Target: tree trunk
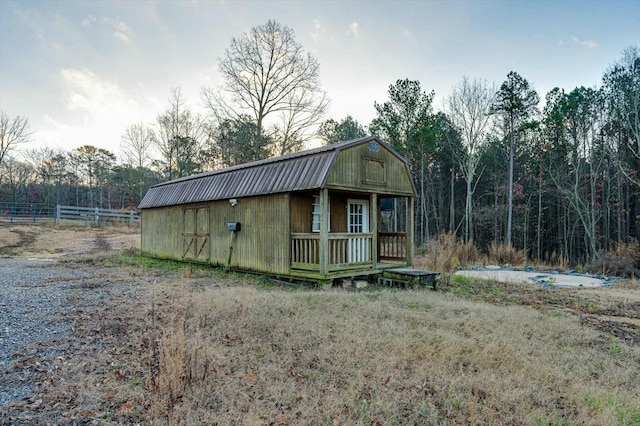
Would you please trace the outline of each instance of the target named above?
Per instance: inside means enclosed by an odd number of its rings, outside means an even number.
[[[428,237],[428,218],[426,202],[425,195],[424,168],[424,151],[421,147],[421,158],[420,181],[420,196],[421,218],[421,227],[420,244],[423,245]]]
[[[455,234],[456,227],[455,224],[455,169],[452,165],[450,177],[450,197],[449,220],[449,231],[453,234]]]
[[[538,206],[537,229],[537,260],[539,264],[541,257],[541,237],[542,231],[541,227],[542,217],[542,177],[540,176],[538,180]]]
[[[514,121],[513,112],[510,115],[510,139],[509,162],[509,171],[508,194],[508,214],[507,221],[506,244],[510,247],[512,244],[512,221],[513,199],[513,179],[514,157],[514,153],[515,149],[514,144]]]
[[[472,186],[472,176],[467,176],[466,182],[467,188],[466,194],[465,209],[465,242],[470,242],[473,238],[473,222],[472,213],[473,209],[472,202],[472,195],[473,191]]]

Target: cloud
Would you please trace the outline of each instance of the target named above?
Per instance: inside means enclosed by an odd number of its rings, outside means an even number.
[[[596,48],[598,45],[598,43],[594,41],[590,40],[586,40],[584,41],[579,39],[575,36],[572,36],[571,38],[573,42],[585,46],[589,48]]]
[[[358,36],[359,30],[359,24],[355,21],[350,24],[348,29],[346,33],[347,36],[352,36],[355,38],[359,37]]]
[[[134,33],[133,29],[124,22],[119,19],[115,19],[103,17],[102,22],[114,28],[115,30],[113,36],[125,43],[130,43],[130,38]]]
[[[42,117],[43,128],[38,132],[38,139],[43,142],[62,143],[67,147],[74,147],[89,144],[110,150],[116,154],[119,149],[119,143],[126,128],[134,121],[151,121],[161,109],[160,101],[150,99],[147,94],[138,90],[132,93],[115,82],[106,79],[86,68],[67,68],[59,70],[59,75],[64,85],[64,90],[62,98],[64,109],[47,114]]]
[[[95,74],[86,68],[80,69],[69,69],[61,69],[60,74],[65,84],[68,89],[66,93],[66,105],[69,110],[85,110],[93,116],[103,116],[121,110],[123,106],[134,103],[123,89],[116,84],[108,81],[102,80]]]
[[[316,45],[319,44],[320,38],[325,32],[326,34],[326,29],[318,19],[314,20],[313,31],[312,29],[311,36],[313,41]]]
[[[52,117],[49,114],[45,113],[42,118],[42,122],[47,126],[52,127],[58,130],[68,130],[72,128],[72,127],[66,124],[60,122],[56,120]]]
[[[130,41],[128,36],[125,34],[119,31],[116,31],[113,35],[117,38],[126,43],[127,43]]]
[[[83,19],[82,24],[83,27],[90,27],[95,21],[96,23],[96,17],[92,15],[89,15]]]

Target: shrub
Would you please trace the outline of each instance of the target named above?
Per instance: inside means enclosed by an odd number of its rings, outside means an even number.
[[[610,251],[600,251],[597,258],[587,265],[586,269],[592,273],[596,273],[627,278],[634,278],[640,276],[640,245],[637,240],[633,239],[628,242],[612,242]]]
[[[515,248],[510,244],[498,243],[494,241],[491,244],[489,250],[489,257],[491,261],[500,264],[506,264],[522,266],[527,262],[527,254],[526,250],[519,250]]]
[[[420,267],[442,272],[450,272],[462,266],[467,266],[477,261],[481,258],[479,252],[471,240],[465,244],[459,240],[452,233],[444,233],[437,236],[428,242],[419,252],[422,252],[422,259],[417,259],[417,263],[420,263]]]
[[[474,263],[477,263],[481,259],[481,255],[479,251],[474,244],[472,240],[465,243],[461,241],[457,243],[456,252],[456,257],[461,265],[468,266]]]
[[[566,269],[569,264],[569,262],[568,258],[561,253],[557,253],[554,249],[551,254],[548,256],[547,263],[554,266],[555,267],[561,269]]]

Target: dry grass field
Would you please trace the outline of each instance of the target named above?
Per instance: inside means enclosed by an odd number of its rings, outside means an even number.
[[[42,365],[34,396],[0,407],[0,423],[108,424],[331,425],[640,425],[640,283],[632,279],[601,289],[545,290],[532,285],[510,285],[453,278],[436,290],[398,290],[372,286],[360,292],[283,286],[262,278],[142,258],[136,255],[138,236],[135,230],[43,227],[14,228],[4,225],[0,227],[0,256],[53,256],[62,276],[69,267],[91,272],[77,282],[78,291],[71,310],[59,318],[72,324],[66,354],[49,359],[17,354],[14,366],[4,374],[5,380]],[[37,241],[58,241],[71,234],[70,245],[40,247]]]

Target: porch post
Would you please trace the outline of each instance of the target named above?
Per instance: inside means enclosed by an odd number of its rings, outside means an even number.
[[[378,210],[377,193],[372,193],[370,201],[371,205],[370,214],[370,232],[372,233],[371,248],[372,259],[374,270],[377,266],[378,258]]]
[[[414,262],[414,197],[408,197],[407,216],[407,262],[408,266],[413,266]]]
[[[328,274],[328,264],[329,242],[328,234],[329,228],[328,218],[329,214],[328,209],[328,190],[323,188],[320,192],[320,205],[321,205],[319,245],[320,245],[319,261],[320,263],[319,268],[321,274]]]

